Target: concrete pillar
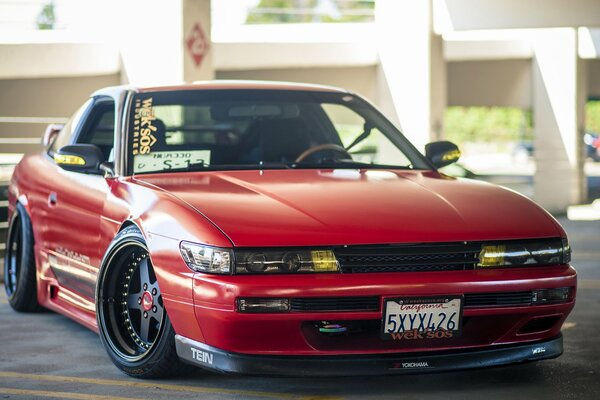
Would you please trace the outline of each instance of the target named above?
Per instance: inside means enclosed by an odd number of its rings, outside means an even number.
[[[585,182],[583,168],[583,148],[582,141],[584,126],[584,111],[585,100],[582,94],[584,76],[577,51],[577,30],[570,28],[540,30],[533,39],[534,55],[532,62],[534,141],[536,168],[534,183],[535,200],[550,212],[563,213],[569,205],[583,202],[585,193]]]
[[[589,61],[578,57],[577,62],[577,72],[578,76],[577,83],[577,131],[578,137],[576,145],[577,153],[580,157],[576,163],[579,179],[579,190],[578,203],[586,203],[590,200],[588,197],[588,184],[587,175],[585,171],[585,162],[587,158],[587,150],[583,140],[586,129],[586,104],[589,97]]]
[[[211,0],[179,0],[183,2],[182,13],[184,48],[183,77],[184,81],[189,82],[201,80],[211,80],[215,78],[215,73],[213,63],[213,50],[211,44]]]
[[[377,0],[375,13],[376,17],[377,41],[380,59],[378,70],[378,104],[384,113],[397,124],[408,138],[419,150],[423,151],[424,145],[430,141],[440,139],[443,131],[443,121],[447,98],[446,91],[446,67],[443,55],[443,42],[441,37],[433,33],[432,0]]]
[[[137,85],[156,85],[214,79],[213,52],[210,42],[211,24],[210,0],[176,0],[170,1],[148,0],[135,0],[121,4],[124,9],[119,20],[115,21],[115,29],[119,32],[116,42],[120,49],[122,61],[122,82]]]

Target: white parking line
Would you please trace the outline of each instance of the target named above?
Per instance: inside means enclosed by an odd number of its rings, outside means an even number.
[[[600,289],[600,280],[578,280],[578,289]]]
[[[578,324],[571,322],[565,322],[562,327],[562,330],[565,330],[573,328]]]
[[[340,399],[339,397],[311,395],[306,396],[284,393],[229,389],[211,387],[178,385],[153,382],[147,382],[106,379],[87,378],[64,376],[33,374],[4,371],[0,371],[0,378],[17,379],[40,381],[70,383],[83,383],[87,384],[138,388],[149,389],[160,389],[169,391],[193,393],[229,395],[235,398],[267,398],[280,399],[303,400],[333,400]]]
[[[52,391],[36,390],[20,389],[0,387],[0,394],[23,396],[34,397],[32,396],[40,397],[44,397],[64,399],[89,400],[137,400],[142,398],[121,397],[87,394],[80,393],[62,392]]]

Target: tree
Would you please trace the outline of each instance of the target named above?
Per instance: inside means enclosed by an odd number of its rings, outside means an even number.
[[[37,20],[37,26],[39,30],[50,30],[54,29],[56,20],[55,13],[55,6],[54,1],[50,1],[50,2],[44,5],[41,11],[38,15]]]
[[[330,22],[373,22],[374,0],[345,0],[341,1],[337,0],[261,0],[258,5],[250,10],[246,22],[250,24],[289,23]]]

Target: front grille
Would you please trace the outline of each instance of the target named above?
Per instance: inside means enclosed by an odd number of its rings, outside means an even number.
[[[290,310],[294,312],[374,312],[380,311],[380,298],[377,296],[365,296],[363,297],[328,297],[306,298],[294,298],[290,299]],[[524,306],[533,305],[533,291],[522,291],[518,292],[476,293],[466,293],[464,296],[464,308],[470,308],[499,307]]]
[[[446,243],[376,246],[352,246],[335,249],[335,254],[340,266],[342,273],[400,272],[423,272],[444,271],[471,270],[475,268],[481,248],[481,243]]]
[[[532,291],[524,291],[520,292],[510,292],[488,293],[473,293],[465,294],[464,303],[465,308],[492,307],[524,306],[532,304],[533,296]]]
[[[378,296],[370,296],[368,297],[331,297],[309,298],[294,298],[290,299],[290,307],[291,311],[300,312],[324,312],[331,311],[335,312],[362,311],[380,311],[380,302]]]

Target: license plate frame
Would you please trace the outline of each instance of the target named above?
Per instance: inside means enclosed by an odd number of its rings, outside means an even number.
[[[383,299],[381,331],[380,335],[383,340],[436,339],[447,339],[462,336],[462,319],[464,304],[464,295],[443,295],[442,296],[392,297]],[[433,314],[447,313],[442,321],[442,316]],[[422,307],[427,311],[421,312]],[[427,314],[423,320],[423,313]],[[448,322],[453,321],[454,325]],[[413,315],[414,319],[409,316]]]

